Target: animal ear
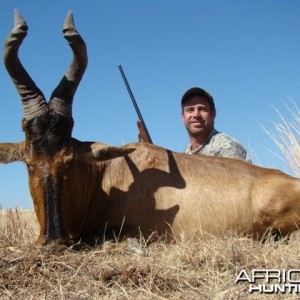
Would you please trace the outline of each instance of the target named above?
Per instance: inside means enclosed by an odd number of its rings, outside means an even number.
[[[103,147],[104,146],[97,148],[98,147],[93,147],[92,150],[92,156],[96,159],[100,161],[108,160],[111,159],[123,156],[129,154],[134,151],[135,151],[135,148],[116,147],[112,146],[107,146]]]
[[[0,163],[9,163],[17,161],[24,161],[24,142],[20,142],[22,143],[0,143]]]

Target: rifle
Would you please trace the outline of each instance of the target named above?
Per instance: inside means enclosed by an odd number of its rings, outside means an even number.
[[[139,140],[144,142],[153,143],[151,138],[144,121],[140,111],[134,97],[128,82],[121,65],[118,65],[118,67],[122,76],[123,80],[128,91],[130,97],[135,109],[139,119],[138,118],[137,124],[139,131]]]

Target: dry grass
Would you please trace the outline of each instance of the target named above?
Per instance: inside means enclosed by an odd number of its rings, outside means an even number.
[[[274,130],[269,130],[264,127],[263,126],[263,130],[268,134],[278,147],[282,153],[284,157],[280,157],[289,167],[295,176],[300,176],[300,110],[295,102],[290,102],[289,104],[285,104],[287,115],[280,112],[278,109],[274,108],[278,119],[277,122],[272,123]]]
[[[236,284],[235,279],[241,269],[245,269],[250,272],[253,268],[264,268],[288,269],[299,268],[300,246],[299,242],[287,243],[270,241],[264,244],[245,238],[236,237],[233,233],[222,238],[212,237],[204,241],[196,237],[188,242],[167,243],[163,241],[151,244],[147,247],[141,242],[146,255],[142,256],[122,251],[117,247],[90,247],[77,252],[71,249],[59,254],[54,255],[42,253],[33,245],[38,233],[38,228],[34,213],[30,211],[25,212],[15,211],[1,212],[0,235],[0,299],[7,299],[148,299],[265,299],[266,295],[258,294],[249,294],[247,285],[242,283]],[[272,299],[298,299],[290,294],[285,295],[272,295]]]

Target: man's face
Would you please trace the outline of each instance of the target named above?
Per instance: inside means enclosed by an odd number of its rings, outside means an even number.
[[[211,111],[208,101],[204,98],[200,96],[196,96],[186,101],[183,107],[182,116],[183,122],[190,136],[194,137],[198,137],[207,138],[211,132],[214,126],[214,120],[216,115],[216,111]]]

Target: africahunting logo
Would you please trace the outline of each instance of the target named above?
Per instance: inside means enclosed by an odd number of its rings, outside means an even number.
[[[256,293],[254,292],[270,294],[289,293],[300,293],[300,269],[281,270],[279,269],[254,269],[248,272],[246,270],[242,269],[237,276],[235,282],[238,283],[249,283],[248,290],[251,293]]]

